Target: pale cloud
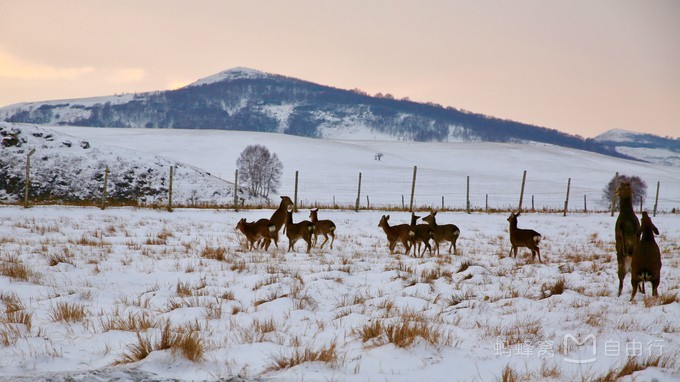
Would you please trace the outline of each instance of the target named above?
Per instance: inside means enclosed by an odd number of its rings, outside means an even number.
[[[172,79],[167,82],[167,87],[172,90],[175,90],[186,86],[190,84],[196,80]]]
[[[138,82],[144,79],[147,75],[146,71],[141,68],[117,68],[113,69],[108,69],[104,70],[104,77],[107,82],[116,83],[121,83]]]
[[[77,67],[63,68],[34,62],[17,57],[0,50],[0,78],[27,80],[41,80],[64,79],[73,80],[92,73],[96,70],[91,67]]]

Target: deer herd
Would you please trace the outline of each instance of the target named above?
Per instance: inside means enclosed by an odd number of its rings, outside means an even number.
[[[632,291],[631,302],[638,291],[645,293],[644,283],[648,281],[652,283],[652,296],[658,296],[657,290],[660,280],[661,261],[659,248],[653,236],[660,233],[647,213],[643,211],[641,222],[635,214],[632,204],[632,191],[629,183],[622,182],[615,193],[620,199],[620,212],[615,224],[615,238],[619,281],[618,296],[621,295],[624,279],[627,273],[631,274]],[[318,244],[318,236],[323,235],[324,240],[319,247],[323,248],[330,238],[330,250],[334,246],[336,225],[330,220],[318,220],[318,208],[310,209],[309,219],[294,223],[293,216],[294,202],[287,196],[281,196],[281,203],[269,219],[264,218],[253,222],[247,222],[245,218],[239,220],[236,227],[246,238],[246,249],[250,251],[258,248],[267,251],[272,242],[278,248],[279,231],[283,228],[289,244],[288,251],[295,251],[294,245],[301,239],[307,244],[305,253],[310,254],[311,249]],[[391,255],[398,243],[402,244],[405,249],[405,256],[412,252],[414,257],[423,257],[426,251],[431,255],[433,251],[430,242],[434,242],[434,253],[438,256],[440,243],[449,242],[448,254],[457,254],[456,242],[460,234],[459,228],[453,224],[439,225],[436,220],[437,211],[431,211],[425,218],[412,213],[410,224],[389,225],[390,215],[382,215],[378,225],[385,233]],[[531,252],[532,263],[536,257],[542,263],[539,245],[543,235],[534,230],[518,228],[517,219],[521,213],[512,212],[507,219],[509,223],[509,237],[511,246],[509,257],[517,257],[518,248],[528,248]],[[420,218],[424,223],[418,224]]]

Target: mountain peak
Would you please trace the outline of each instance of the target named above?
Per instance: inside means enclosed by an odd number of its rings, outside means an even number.
[[[620,129],[611,129],[600,134],[594,138],[597,141],[624,142],[631,141],[637,136],[642,134],[631,131]]]
[[[268,74],[257,70],[243,67],[237,67],[235,68],[229,69],[216,74],[198,80],[194,82],[187,86],[188,87],[205,85],[214,83],[224,81],[239,79],[250,79],[263,78],[268,76]]]

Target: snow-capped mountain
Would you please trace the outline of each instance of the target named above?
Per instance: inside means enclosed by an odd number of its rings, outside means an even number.
[[[23,197],[25,180],[26,158],[31,149],[37,149],[31,159],[30,174],[31,185],[29,193],[31,200],[93,201],[102,198],[105,170],[108,166],[107,200],[113,204],[117,202],[157,205],[168,205],[170,167],[174,166],[172,201],[177,205],[227,204],[234,199],[234,184],[218,178],[205,171],[183,163],[177,163],[156,155],[94,143],[39,126],[21,125],[0,121],[1,148],[0,153],[0,202],[16,201]],[[239,196],[250,203],[257,202],[249,199],[239,188]]]
[[[647,134],[618,129],[614,129],[605,132],[595,137],[596,141],[624,155],[648,162],[680,167],[680,139],[675,139],[668,137],[663,137],[651,134]]]
[[[516,142],[533,141],[586,150],[621,157],[622,155],[592,140],[537,126],[482,115],[430,103],[417,103],[406,99],[398,100],[389,95],[373,97],[359,90],[342,90],[280,75],[270,74],[247,68],[236,68],[207,77],[180,89],[128,95],[57,101],[21,103],[0,108],[0,120],[24,123],[105,127],[188,128],[275,132],[301,136],[322,138],[398,140],[413,141],[475,141]]]

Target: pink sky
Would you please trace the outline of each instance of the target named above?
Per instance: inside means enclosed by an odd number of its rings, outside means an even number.
[[[175,88],[232,67],[246,67],[346,89],[358,88],[373,94],[384,93],[538,125],[588,137],[615,128],[680,137],[680,1],[585,0],[567,1],[411,1],[389,0],[242,1],[110,0],[90,1],[0,0],[0,106],[26,101],[75,98]]]

